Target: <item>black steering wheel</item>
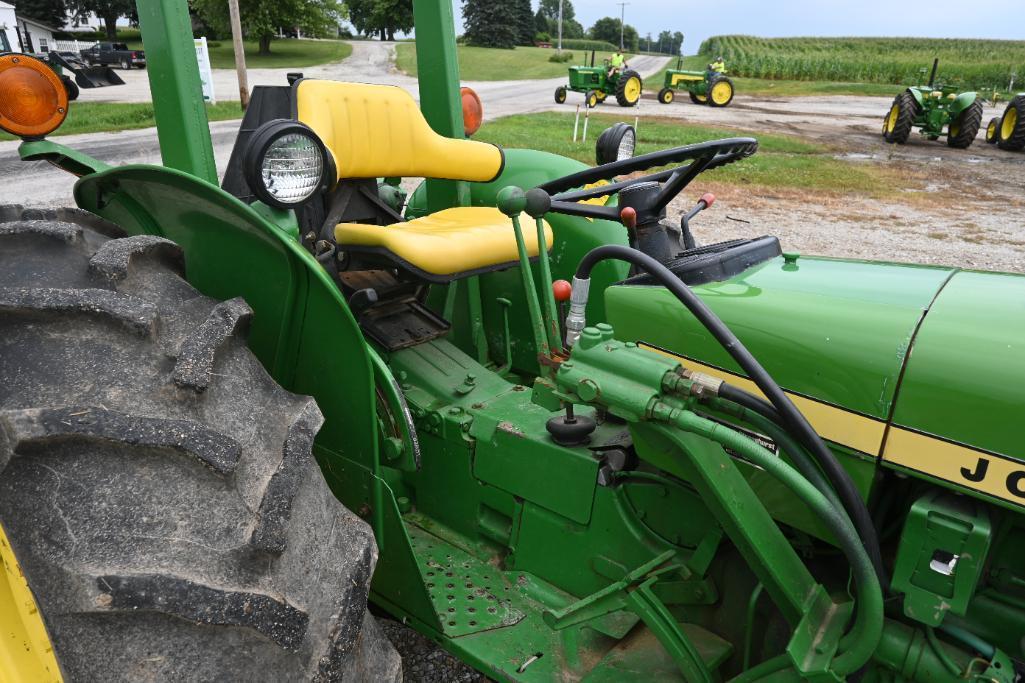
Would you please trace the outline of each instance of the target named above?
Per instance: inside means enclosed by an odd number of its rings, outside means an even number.
[[[587,200],[617,194],[627,188],[644,183],[659,183],[658,192],[645,193],[644,206],[636,207],[638,214],[658,215],[699,173],[749,157],[757,151],[758,143],[754,138],[728,138],[664,150],[601,165],[556,179],[537,186],[551,196],[551,212],[616,221],[620,220],[619,208],[583,203]],[[619,176],[689,160],[688,164],[618,182],[611,182]],[[602,180],[610,182],[596,187],[572,190]]]

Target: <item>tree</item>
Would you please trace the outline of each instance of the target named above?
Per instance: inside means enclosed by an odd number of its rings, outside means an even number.
[[[677,31],[673,33],[672,54],[681,54],[684,40],[684,33]]]
[[[134,0],[73,0],[68,4],[80,13],[94,12],[103,22],[106,35],[108,41],[115,41],[117,37],[117,19],[122,16],[134,16],[136,9]]]
[[[590,30],[590,37],[595,40],[602,40],[618,46],[620,42],[621,32],[621,19],[610,17],[603,17],[596,22]],[[635,52],[638,50],[639,37],[635,28],[627,23],[622,31],[624,49]]]
[[[342,9],[336,0],[239,0],[239,9],[243,31],[247,38],[258,40],[260,55],[270,54],[271,42],[280,28],[298,28],[307,34],[324,36],[337,34],[337,26],[342,16]],[[223,0],[191,0],[204,21],[223,35],[230,35],[228,3]]]
[[[515,0],[511,3],[514,16],[514,26],[517,36],[516,45],[532,46],[534,42],[535,29],[533,12],[531,6],[531,0]]]
[[[382,40],[394,40],[395,32],[410,32],[413,27],[413,17],[412,0],[349,0],[346,4],[349,11],[349,19],[360,33],[368,36],[379,35]]]
[[[538,12],[549,19],[557,22],[559,17],[559,8],[560,0],[540,0]],[[563,22],[575,20],[575,10],[570,0],[562,0]]]
[[[58,29],[63,28],[66,16],[67,8],[64,0],[19,0],[16,4],[17,16],[31,18]]]
[[[548,21],[549,21],[544,15],[540,7],[534,17],[534,27],[535,33],[550,33],[550,27]]]
[[[467,44],[481,47],[512,48],[516,45],[518,34],[515,26],[516,22],[513,6],[506,2],[497,2],[493,0],[463,0],[463,17],[466,30],[464,36]]]

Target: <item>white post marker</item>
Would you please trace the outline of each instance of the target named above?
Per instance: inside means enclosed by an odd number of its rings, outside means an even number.
[[[639,116],[635,116],[634,132],[635,134],[635,144],[637,139],[638,134],[637,132],[639,129]]]
[[[586,138],[589,119],[589,115],[590,109],[589,107],[585,107],[585,119],[582,133],[581,142],[586,142]]]
[[[212,72],[209,55],[206,37],[201,37],[194,40],[204,101],[212,104],[216,104]]]
[[[573,133],[573,140],[574,144],[577,140],[578,134],[579,116],[580,110],[580,105],[576,105],[576,109],[574,126]]]

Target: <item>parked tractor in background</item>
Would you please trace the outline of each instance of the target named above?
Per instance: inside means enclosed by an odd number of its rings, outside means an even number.
[[[594,66],[595,54],[592,50],[590,64],[569,66],[568,75],[568,86],[557,86],[554,95],[554,101],[559,104],[565,103],[569,91],[583,93],[586,107],[593,108],[604,101],[610,94],[614,95],[618,104],[623,107],[634,107],[640,100],[643,84],[640,75],[635,71],[626,67],[621,70],[612,70],[609,59],[604,59],[604,66]]]
[[[882,130],[883,137],[888,143],[902,144],[906,143],[913,129],[918,128],[921,134],[933,142],[946,134],[948,145],[953,148],[966,149],[973,143],[981,126],[983,114],[983,102],[976,92],[959,92],[958,87],[935,84],[938,59],[933,64],[928,84],[923,86],[914,86],[897,95],[884,119]]]
[[[681,70],[682,60],[678,59],[676,69],[666,69],[663,86],[656,97],[661,104],[669,104],[674,101],[676,90],[685,90],[694,104],[707,104],[714,107],[724,107],[730,104],[734,96],[734,86],[732,80],[726,76],[727,72],[720,59],[709,65],[705,71],[689,70]]]
[[[1025,93],[1019,93],[1009,102],[1001,117],[994,117],[987,126],[986,135],[986,141],[992,144],[997,144],[1001,149],[1011,151],[1020,151],[1025,148]]]
[[[399,681],[402,663],[381,629],[413,628],[489,678],[506,682],[684,682],[1020,683],[1025,664],[1025,450],[1019,426],[1025,403],[1024,276],[815,256],[785,252],[771,235],[696,246],[689,225],[715,201],[707,192],[681,217],[671,202],[721,168],[757,153],[752,137],[714,140],[634,156],[637,131],[620,124],[599,136],[598,166],[531,149],[505,149],[471,139],[484,117],[479,100],[460,88],[451,0],[414,2],[421,102],[399,87],[302,78],[255,89],[220,183],[184,0],[138,2],[163,164],[113,166],[47,138],[67,116],[67,101],[57,75],[38,59],[0,55],[0,104],[0,128],[21,138],[21,159],[48,162],[75,175],[75,209],[0,207],[0,680]],[[404,204],[395,184],[401,178],[425,178]]]

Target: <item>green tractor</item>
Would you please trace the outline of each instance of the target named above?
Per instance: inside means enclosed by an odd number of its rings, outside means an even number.
[[[1009,102],[1002,116],[992,118],[986,128],[986,141],[991,144],[996,144],[1002,149],[1010,151],[1019,151],[1025,148],[1025,93],[1019,93]]]
[[[595,54],[592,50],[590,65],[574,65],[569,67],[568,76],[568,86],[557,86],[554,95],[554,101],[559,104],[565,103],[569,91],[583,93],[586,107],[593,108],[604,102],[609,95],[613,94],[620,107],[634,107],[641,98],[643,83],[639,74],[631,69],[611,70],[609,60],[604,60],[604,66],[594,67]]]
[[[949,147],[966,150],[973,143],[981,126],[983,114],[983,102],[975,92],[959,92],[958,87],[935,84],[938,59],[933,64],[928,84],[924,86],[913,86],[896,96],[883,122],[882,134],[887,143],[906,144],[913,128],[919,128],[922,135],[933,141],[946,134]]]
[[[680,60],[678,60],[676,69],[666,69],[663,86],[656,97],[661,104],[669,104],[674,101],[676,89],[686,90],[692,102],[696,104],[707,104],[714,107],[724,107],[730,104],[734,96],[734,88],[732,80],[726,76],[726,71],[709,68],[705,71],[687,70],[682,70]]]
[[[491,679],[502,681],[819,681],[1016,683],[1025,671],[1025,456],[1019,427],[1025,388],[1025,277],[946,268],[798,256],[769,236],[697,246],[689,225],[715,201],[706,193],[682,216],[670,215],[669,202],[716,170],[756,153],[754,138],[724,138],[590,166],[552,154],[473,141],[482,112],[460,92],[451,2],[415,2],[421,105],[401,88],[300,78],[255,89],[221,185],[218,180],[184,0],[155,0],[138,4],[164,164],[112,166],[46,138],[67,115],[59,79],[40,61],[0,57],[2,129],[21,137],[21,158],[49,162],[75,175],[74,209],[0,209],[0,681],[123,680],[399,681],[402,664],[383,632],[412,628]],[[629,150],[629,126],[619,126],[603,144]],[[399,177],[428,178],[406,199],[395,185]]]

